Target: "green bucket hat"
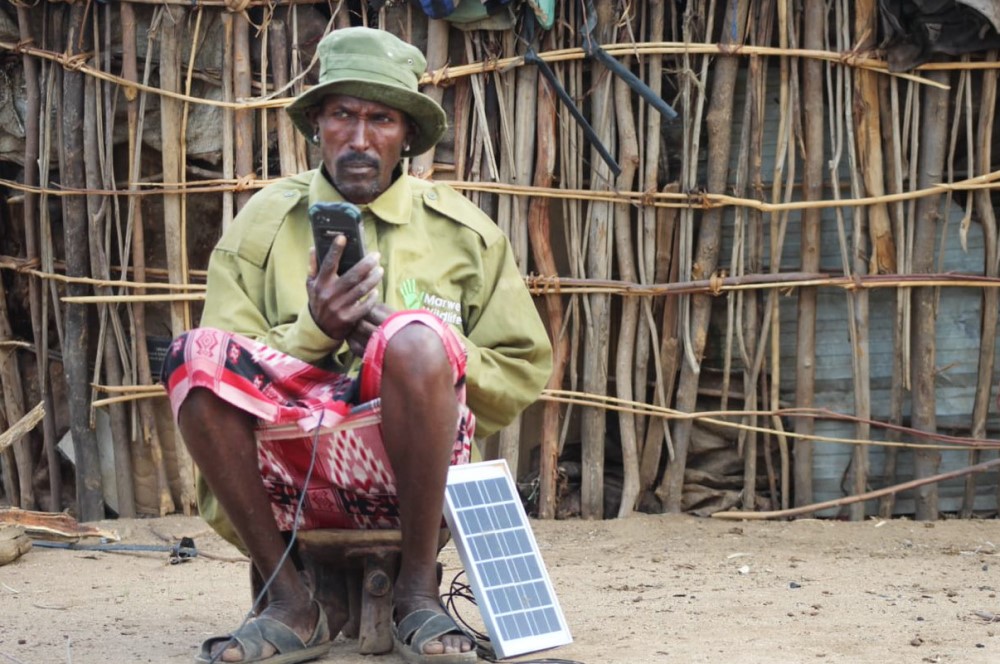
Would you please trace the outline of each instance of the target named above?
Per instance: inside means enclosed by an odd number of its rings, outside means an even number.
[[[339,94],[377,102],[404,112],[411,118],[418,128],[417,135],[403,153],[404,157],[421,154],[435,145],[443,135],[447,127],[446,114],[439,104],[419,91],[418,82],[426,68],[426,60],[420,50],[385,31],[363,27],[353,27],[335,30],[322,39],[317,49],[320,70],[318,83],[298,97],[286,110],[297,128],[312,142],[316,130],[308,117],[308,110],[319,105],[324,97],[331,94]]]

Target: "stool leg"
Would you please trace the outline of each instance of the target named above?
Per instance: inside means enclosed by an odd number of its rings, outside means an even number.
[[[341,631],[345,638],[352,639],[359,638],[362,615],[362,587],[364,579],[363,569],[353,570],[347,571],[346,582],[348,598],[349,615],[347,623],[342,627]]]
[[[390,652],[393,648],[392,627],[392,588],[398,562],[398,553],[374,553],[365,556],[363,583],[361,591],[361,613],[359,643],[359,653],[364,654],[380,654]]]

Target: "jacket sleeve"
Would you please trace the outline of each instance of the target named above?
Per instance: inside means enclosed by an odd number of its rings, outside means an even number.
[[[210,258],[208,273],[208,287],[201,325],[230,331],[260,342],[270,347],[307,362],[314,363],[326,358],[340,346],[340,342],[331,339],[316,325],[306,302],[294,322],[271,325],[264,315],[264,270],[241,258],[237,253],[217,247]]]
[[[544,326],[515,263],[507,238],[503,237],[485,247],[483,258],[484,278],[482,290],[469,306],[466,343],[468,351],[467,380],[467,402],[477,418],[476,436],[488,436],[511,422],[515,416],[534,401],[546,384],[552,369],[552,348]]]

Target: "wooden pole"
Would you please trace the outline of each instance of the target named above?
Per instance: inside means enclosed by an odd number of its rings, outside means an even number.
[[[547,401],[544,406],[540,448],[538,517],[554,519],[557,497],[556,492],[557,466],[559,447],[559,428],[560,404]],[[539,186],[552,186],[556,162],[556,98],[544,78],[538,78],[536,119],[537,155],[534,172],[534,185]],[[554,255],[550,223],[551,202],[533,197],[529,208],[528,226],[533,254],[538,271],[543,274],[558,274]],[[562,297],[556,293],[544,297],[549,331],[553,349],[553,370],[547,386],[552,389],[561,388],[568,358],[568,343],[562,332],[564,318]],[[546,43],[551,45],[553,38],[550,33]]]
[[[803,199],[813,201],[823,200],[824,140],[824,84],[823,64],[815,59],[805,59],[802,63],[803,97],[802,109],[804,133]],[[796,407],[811,408],[815,399],[817,288],[803,288],[798,290],[798,307],[796,345]],[[794,501],[797,506],[813,503],[813,443],[808,437],[814,433],[815,425],[813,418],[804,417],[795,419],[794,430],[798,436],[794,445]],[[819,270],[821,247],[821,209],[811,208],[803,212],[801,239],[801,271]],[[823,47],[827,14],[825,0],[806,0],[802,24],[804,49]]]
[[[600,519],[604,513],[604,463],[606,436],[606,413],[601,409],[585,408],[582,417],[582,447],[581,514],[583,518]],[[608,390],[608,373],[611,315],[610,299],[605,295],[592,295],[587,298],[589,313],[586,321],[583,386],[586,393],[605,394]],[[609,278],[612,266],[612,220],[614,216],[614,204],[592,201],[589,208],[587,237],[586,270],[590,278]],[[592,82],[591,105],[591,121],[600,141],[614,154],[615,116],[612,88],[613,78],[607,70],[595,68],[596,77]],[[596,7],[596,24],[592,37],[600,44],[612,42],[616,16],[611,0],[601,0]],[[591,190],[610,190],[614,181],[611,171],[595,149],[591,149]]]
[[[663,301],[661,333],[654,399],[654,405],[667,407],[672,401],[679,360],[677,332],[679,298],[657,298]],[[676,241],[678,211],[659,207],[657,211],[656,268],[654,281],[658,283],[678,281],[679,272]],[[669,428],[663,418],[652,418],[647,428],[640,464],[640,483],[643,491],[651,491],[658,477],[664,445],[669,445],[668,452],[672,458],[672,442],[669,438]],[[667,190],[677,190],[677,182],[666,185]]]
[[[290,38],[292,46],[292,55],[290,63],[290,74],[293,81],[290,93],[291,97],[297,97],[304,90],[303,76],[310,63],[304,62],[300,30],[299,6],[293,6],[290,10]],[[301,132],[296,132],[295,139],[297,164],[300,172],[310,167],[309,145]],[[231,53],[231,24],[230,24],[228,40],[229,40],[229,52]],[[230,56],[230,70],[231,68],[231,55]]]
[[[887,190],[891,194],[901,193],[903,189],[900,116],[897,83],[889,77],[884,77],[880,82],[880,112],[888,121],[881,123],[886,164],[885,171],[891,175],[886,181]],[[899,427],[903,421],[904,384],[908,384],[905,368],[904,340],[909,336],[906,324],[910,290],[897,289],[895,295],[895,314],[893,322],[893,348],[889,411],[889,422]],[[905,214],[901,202],[887,208],[894,227],[894,234],[900,241],[896,243],[896,266],[905,265],[904,218]],[[884,452],[883,463],[882,484],[896,484],[896,469],[899,449],[890,445]],[[893,515],[895,494],[889,494],[879,499],[878,511],[881,517],[888,518]],[[899,442],[901,437],[895,429],[889,429],[886,436],[888,442]]]
[[[633,392],[637,398],[644,401],[649,398],[650,354],[659,355],[652,346],[659,343],[654,312],[654,298],[642,298],[640,302],[640,319],[637,330],[633,378]],[[662,138],[660,114],[643,105],[638,121],[644,125],[645,137],[640,167],[641,172],[640,191],[651,192],[658,190]],[[637,238],[637,261],[638,279],[645,284],[651,282],[656,269],[656,250],[657,246],[656,209],[651,206],[642,206],[639,210]],[[663,0],[652,0],[645,5],[646,39],[651,42],[664,41],[665,11]],[[662,74],[664,57],[652,57],[645,59],[647,85],[658,98],[662,96]],[[636,416],[635,421],[635,435],[638,447],[638,457],[642,458],[648,422],[646,417]],[[640,462],[640,493],[651,487],[644,480]],[[653,400],[661,383],[658,379],[654,383]]]
[[[272,75],[275,89],[283,89],[289,81],[288,40],[285,21],[278,19],[271,19],[268,30],[269,34],[270,60]],[[276,112],[276,129],[278,144],[280,171],[282,176],[289,176],[299,172],[298,161],[296,154],[295,130],[290,118],[284,111],[279,108]]]
[[[618,145],[618,161],[622,170],[615,183],[616,189],[628,191],[633,188],[639,160],[639,148],[631,99],[632,91],[625,81],[616,77],[613,88]],[[634,369],[636,334],[639,321],[639,298],[624,298],[622,305],[621,321],[618,335],[615,362],[615,387],[617,396],[622,399],[634,400],[632,375]],[[621,498],[617,517],[625,517],[634,510],[640,491],[638,448],[635,417],[630,413],[623,412],[618,415],[623,468],[623,478]],[[614,222],[613,233],[620,278],[636,282],[638,275],[633,250],[632,216],[631,205],[617,204],[614,208]],[[622,31],[629,30],[624,25]]]
[[[538,68],[529,66],[517,68],[515,79],[515,101],[510,119],[514,126],[514,161],[511,183],[516,184],[529,184],[533,182],[533,167],[536,157],[536,132],[532,129],[536,126],[538,83]],[[520,196],[514,198],[512,208],[513,216],[510,229],[512,246],[516,260],[523,274],[527,273],[528,263],[528,236],[527,221],[530,198]]]
[[[9,423],[8,427],[0,434],[0,451],[6,451],[11,445],[16,444],[18,440],[29,433],[44,417],[43,403],[38,403],[35,407],[25,414],[19,420]]]
[[[454,148],[455,180],[460,181],[466,180],[468,176],[466,164],[469,150],[468,139],[470,121],[469,116],[471,89],[470,78],[464,78],[454,86],[454,110],[453,114],[454,132]]]
[[[135,517],[135,510],[127,415],[123,405],[116,404],[109,407],[109,414],[116,483],[117,508],[119,516],[129,518]],[[84,149],[85,179],[88,189],[96,191],[103,188],[102,173],[98,151],[98,125],[99,121],[97,109],[99,93],[96,79],[87,77],[84,88]],[[90,264],[91,274],[102,279],[110,279],[108,259],[103,246],[109,206],[112,202],[110,198],[92,194],[86,196]],[[123,384],[123,375],[121,361],[113,335],[108,332],[109,317],[117,318],[117,310],[111,305],[99,305],[102,335],[98,343],[108,384]],[[111,288],[101,287],[96,289],[97,294],[107,295],[111,293]],[[99,377],[100,367],[98,363],[95,378]]]
[[[180,487],[180,507],[185,515],[193,514],[197,507],[197,493],[194,463],[186,446],[182,442],[175,445],[174,450],[177,464]],[[179,246],[177,271],[180,281],[171,279],[171,283],[178,283],[185,285],[189,282],[187,196],[183,193],[179,196],[180,232],[177,244]],[[177,147],[177,182],[184,184],[187,180],[187,134],[189,103],[185,101],[182,106]],[[204,8],[195,8],[196,17],[191,38],[189,59],[184,84],[184,94],[190,97],[194,68],[194,64],[197,52]],[[181,302],[183,315],[183,330],[188,330],[193,326],[190,301],[186,300]],[[178,29],[176,44],[178,61],[180,54],[181,33]],[[175,440],[181,440],[179,429],[175,429]],[[161,76],[164,65],[161,60]]]
[[[538,71],[536,67],[519,67],[510,79],[513,83],[514,98],[507,122],[513,125],[513,157],[510,183],[518,184],[528,184],[532,182],[535,154],[538,81]],[[528,222],[530,197],[515,197],[510,203],[511,216],[509,234],[515,258],[522,274],[526,274],[528,269],[528,249],[529,239]],[[500,452],[506,456],[519,454],[521,445],[521,417],[519,414],[513,423],[500,432]],[[507,33],[510,41],[508,47],[512,52],[515,47],[513,33]]]
[[[913,428],[932,433],[936,432],[936,400],[935,387],[937,371],[936,360],[936,289],[931,287],[918,287],[913,292],[913,357],[911,367],[912,402],[911,415]],[[942,181],[942,171],[945,155],[949,99],[948,92],[935,87],[925,90],[920,131],[920,145],[918,187],[925,187]],[[913,258],[913,273],[926,273],[934,270],[937,233],[941,217],[940,196],[928,196],[917,200]],[[919,520],[936,520],[938,516],[938,492],[936,484],[922,484],[915,492],[915,517]],[[923,449],[914,451],[915,475],[919,480],[936,474],[940,463],[940,451]],[[927,74],[933,81],[946,84],[949,79],[949,72],[934,71]]]
[[[173,512],[175,507],[169,488],[154,411],[149,401],[143,400],[138,405],[141,428],[142,440],[148,447],[155,474],[158,499],[156,514],[160,516]],[[130,191],[134,188],[140,177],[144,96],[139,96],[134,89],[126,89],[129,130],[129,169]],[[132,248],[134,277],[136,281],[142,283],[146,281],[145,251],[143,217],[139,196],[129,194],[128,225],[132,230]],[[125,1],[121,6],[123,45],[123,77],[130,81],[138,81],[136,49],[136,24],[133,5]],[[140,300],[133,303],[134,336],[136,340],[136,361],[139,383],[149,386],[153,382],[146,343],[145,304]],[[146,73],[143,77],[148,77],[153,49],[151,34],[147,49]],[[162,13],[154,13],[153,25],[158,24]],[[134,291],[136,296],[142,297],[144,289],[138,288]]]
[[[688,232],[695,211],[689,209],[669,212],[657,208],[656,283],[680,281],[682,272],[688,276],[689,251]],[[678,377],[682,346],[681,327],[684,323],[687,301],[680,298],[668,298],[663,304],[659,363],[656,381],[657,392],[654,403],[666,407],[672,402]],[[698,153],[701,116],[704,103],[704,93],[693,99],[694,77],[688,75],[681,81],[683,154],[680,172],[662,191],[672,193],[694,185],[699,175],[697,161],[686,156]],[[660,471],[662,446],[666,446],[669,461],[676,457],[669,425],[661,418],[654,418],[648,427],[641,465],[643,487],[653,493],[648,500],[659,509],[663,509],[664,497],[661,484],[653,488]],[[670,34],[678,36],[684,41],[703,40],[694,31],[695,22],[688,20],[678,21],[678,11],[672,3]],[[694,71],[689,54],[685,53],[680,58],[679,66],[686,70]],[[707,60],[703,60],[701,67],[701,81],[707,76]],[[689,7],[684,15],[692,18],[699,9]]]
[[[190,274],[188,238],[188,200],[186,192],[187,174],[187,134],[190,103],[185,100],[182,105],[177,159],[178,181],[182,190],[179,199],[180,222],[178,271],[180,278],[179,284],[188,285]],[[194,66],[198,51],[204,8],[194,8],[195,21],[191,34],[188,64],[183,86],[183,92],[186,97],[190,97],[194,74]],[[182,501],[187,514],[186,492],[190,490],[190,497],[194,496],[193,464],[185,448],[177,450],[178,459],[184,463],[179,463],[182,486]],[[184,330],[190,329],[193,325],[190,301],[181,302]],[[177,45],[181,45],[180,32],[177,33]],[[180,55],[178,48],[178,60]]]
[[[69,402],[70,424],[74,445],[77,479],[77,508],[80,521],[92,521],[104,518],[102,484],[96,436],[90,421],[89,364],[89,336],[88,307],[82,304],[67,304],[63,356]],[[83,122],[84,112],[84,74],[67,68],[63,75],[63,90],[61,111],[63,182],[67,187],[83,189],[86,185],[85,179]],[[82,197],[65,197],[63,201],[65,247],[73,249],[67,250],[66,265],[68,276],[89,277],[88,227],[86,205]],[[86,6],[77,2],[69,7],[69,21],[66,31],[66,52],[72,56],[87,53],[89,37],[85,24]],[[69,295],[84,295],[88,288],[70,282],[66,288]]]
[[[585,155],[582,130],[564,105],[560,104],[557,113],[557,126],[566,128],[559,132],[559,156],[560,180],[566,187],[583,188],[583,166]],[[564,201],[562,209],[570,274],[576,279],[585,275],[583,200]],[[577,389],[580,384],[579,370],[581,366],[580,354],[583,320],[584,297],[573,296],[569,300],[566,310],[569,356],[567,363],[570,389]],[[557,64],[555,70],[570,97],[577,100],[585,95],[582,79],[582,67],[580,63]],[[559,34],[564,39],[576,40],[576,32],[568,26],[581,24],[578,13],[583,3],[571,3],[565,23],[557,23]],[[565,443],[567,435],[565,426],[560,433],[560,453]],[[566,409],[565,416],[567,423],[574,414],[572,404]]]
[[[780,402],[782,380],[780,342],[782,337],[781,319],[777,299],[773,292],[746,298],[743,307],[745,319],[740,329],[745,330],[742,348],[751,370],[744,372],[744,409],[756,408],[758,403],[766,410]],[[801,106],[801,79],[794,58],[779,58],[780,75],[777,143],[772,173],[771,197],[773,201],[791,199],[799,156],[794,148],[802,139],[802,123],[795,110]],[[762,266],[770,262],[770,272],[776,274],[783,262],[784,238],[788,223],[788,212],[776,211],[766,216],[764,212],[752,209],[747,212],[748,266]],[[762,438],[764,461],[770,495],[773,501],[779,500],[786,507],[791,497],[791,466],[787,438],[781,418],[772,416],[773,434],[765,433]],[[750,180],[763,198],[763,146],[765,145],[765,101],[768,95],[767,68],[754,91],[754,147]],[[796,16],[790,12],[790,4],[780,0],[767,6],[766,14],[761,14],[763,23],[756,38],[756,43],[771,43],[774,24],[762,18],[776,10],[779,48],[797,47],[801,38]],[[749,432],[744,450],[744,495],[741,497],[744,510],[752,510],[756,505],[756,432]],[[770,447],[775,442],[780,462],[777,477],[773,465]],[[769,243],[764,240],[765,217],[770,228]],[[752,415],[744,420],[755,424],[758,422]]]
[[[161,96],[162,169],[164,182],[183,182],[185,178],[184,162],[184,103]],[[175,93],[181,90],[181,43],[187,10],[182,8],[167,8],[161,25],[160,61],[159,66],[161,89]],[[181,194],[163,194],[163,214],[169,282],[182,284],[187,282],[186,265],[186,247],[184,227],[184,213],[185,197]],[[180,507],[185,514],[191,514],[196,502],[193,463],[178,435],[175,450],[181,486]],[[186,302],[176,301],[171,304],[171,331],[175,338],[191,327]]]
[[[39,195],[38,204],[39,257],[42,271],[54,272],[53,243],[49,197],[46,191],[49,184],[53,134],[53,126],[59,127],[50,109],[58,104],[61,67],[43,63],[40,85],[44,80],[44,93],[39,121],[38,178],[42,190]],[[36,348],[39,367],[45,367],[39,371],[40,386],[51,404],[52,397],[51,368],[49,362],[49,340],[50,321],[55,323],[57,340],[61,349],[63,337],[61,311],[55,282],[51,282],[48,289],[41,283],[39,290],[41,309],[39,313],[40,330],[39,337],[47,342]],[[62,478],[55,429],[54,419],[52,423],[51,447],[47,452],[47,457],[56,470],[50,469],[50,499],[53,504],[62,507]],[[53,16],[51,23],[62,28],[63,10],[52,11],[46,5],[46,18]],[[54,314],[50,318],[49,311],[50,295]],[[49,45],[43,29],[43,46]],[[46,418],[55,418],[55,408]],[[61,34],[56,39],[61,43]]]
[[[521,123],[515,123],[514,118],[526,104],[522,104],[523,89],[518,86],[518,71],[500,73],[495,71],[491,75],[496,96],[499,124],[498,140],[499,182],[529,183],[531,178],[530,163],[519,175],[519,166],[515,159],[516,144],[522,143],[522,134],[534,135],[534,90],[531,95],[531,109]],[[517,265],[523,275],[526,270],[526,256],[521,252],[516,239],[518,229],[524,227],[519,218],[520,206],[520,197],[498,196],[497,201],[496,223],[510,241]],[[516,476],[519,472],[521,417],[519,413],[510,424],[497,433],[498,458],[504,458]],[[503,37],[505,51],[513,46],[513,34],[508,31]]]
[[[853,119],[855,127],[857,164],[863,181],[862,195],[883,196],[885,192],[879,114],[878,80],[874,72],[858,70],[851,72],[854,78]],[[865,257],[869,252],[865,237],[860,233],[854,234],[853,271],[858,274],[896,271],[896,252],[887,206],[883,204],[869,205],[858,219],[866,219],[871,240],[870,265],[866,265]],[[853,304],[856,333],[854,341],[855,389],[855,414],[863,420],[869,419],[871,411],[870,343],[868,293],[851,293],[847,300]],[[877,10],[874,0],[862,0],[854,4],[855,19],[854,24],[855,41],[852,47],[862,51],[874,47],[877,28]],[[855,448],[852,455],[853,493],[862,493],[867,488],[869,468],[868,449]],[[858,503],[851,506],[849,512],[851,520],[858,521],[865,518],[865,505]],[[866,439],[871,433],[867,424],[859,424],[855,436]]]
[[[336,29],[342,29],[340,28],[350,27],[350,12],[346,2],[339,2],[333,16],[335,21]]]
[[[52,402],[47,362],[43,363],[45,355],[40,349],[48,342],[42,335],[42,288],[38,278],[29,278],[29,304],[33,337],[36,353],[36,364],[39,390],[44,407],[43,434],[45,458],[48,467],[49,493],[47,508],[51,511],[60,511],[61,477],[59,458],[56,447],[55,414]],[[37,60],[26,54],[22,58],[26,96],[24,182],[30,188],[38,185],[41,104],[39,87],[41,79]],[[26,192],[23,205],[26,252],[27,258],[32,261],[40,259],[36,209],[38,205],[38,196],[32,192]],[[27,6],[17,5],[19,32],[22,43],[33,43],[34,39]]]
[[[270,23],[273,18],[273,13],[271,13],[260,27],[256,27],[252,38],[258,58],[257,88],[264,97],[269,94],[268,79],[270,44],[271,33]],[[255,117],[260,122],[256,125],[259,139],[255,147],[254,163],[260,163],[260,177],[265,180],[270,179],[270,142],[268,133],[269,119],[270,114],[265,109]]]
[[[450,24],[442,19],[429,19],[426,56],[428,71],[439,71],[447,65],[448,59]],[[426,152],[411,159],[410,164],[410,171],[412,175],[426,179],[433,178],[433,168],[436,149],[432,148]],[[443,103],[444,88],[436,85],[424,86],[423,93],[439,104]],[[455,127],[457,132],[457,123],[453,123]],[[456,153],[455,159],[458,164]],[[458,110],[456,105],[456,115]]]
[[[235,101],[239,102],[249,100],[252,95],[252,65],[250,56],[249,21],[245,13],[241,12],[233,14],[233,89]],[[254,123],[252,110],[243,108],[234,112],[235,149],[235,174],[238,179],[252,179],[255,175],[253,145]],[[240,210],[250,198],[252,191],[238,189],[236,196],[236,212]]]
[[[0,380],[7,422],[12,425],[21,420],[25,413],[25,403],[16,348],[0,348]],[[13,449],[17,479],[17,488],[12,484],[6,485],[8,496],[15,496],[18,503],[23,509],[33,509],[35,504],[34,492],[32,483],[34,472],[32,457],[30,436],[15,442]],[[0,278],[0,342],[14,339],[8,314],[5,288]]]
[[[134,466],[132,462],[133,442],[137,439],[133,408],[126,408],[123,414],[124,432],[116,452],[116,473],[120,516],[130,518],[137,516],[134,494]],[[102,125],[102,135],[101,170],[104,190],[117,192],[115,136],[117,104],[119,90],[116,85],[97,86],[102,89],[102,99],[98,108],[103,110]],[[134,385],[137,379],[134,358],[134,337],[130,337],[121,319],[123,314],[127,320],[131,320],[131,310],[111,306],[114,344],[108,343],[122,367],[122,384]],[[129,264],[130,247],[122,220],[120,200],[117,195],[109,200],[104,239],[105,262],[110,270],[111,262],[106,256],[117,252],[124,266]],[[104,36],[103,67],[105,71],[112,72],[112,57],[115,51],[111,41],[119,35],[120,15],[113,7],[103,7]],[[121,267],[117,282],[127,281],[127,266]]]
[[[162,89],[169,92],[181,92],[181,37],[187,12],[184,8],[166,8],[160,27],[159,83]],[[164,96],[160,100],[161,133],[162,139],[162,177],[165,182],[181,182],[184,176],[180,159],[182,148],[181,139],[183,106],[177,100]],[[183,274],[182,215],[182,195],[170,193],[162,195],[165,243],[169,279],[171,283],[185,283],[187,275]],[[175,302],[170,305],[171,332],[174,337],[188,329],[185,318],[184,303]]]
[[[974,437],[985,437],[987,433],[987,421],[992,401],[998,316],[1000,308],[1000,293],[995,289],[984,289],[982,311],[977,382],[973,400],[972,422],[970,434]],[[993,129],[997,102],[997,69],[982,72],[980,88],[980,110],[977,129],[977,148],[975,160],[975,171],[981,173],[989,172],[992,164]],[[973,194],[984,236],[985,252],[984,274],[989,277],[1000,277],[1000,251],[998,245],[996,213],[988,189]],[[976,474],[971,474],[967,476],[961,515],[969,519],[975,511],[976,485]],[[980,454],[977,450],[970,453],[970,463],[974,465],[979,462]],[[997,61],[997,51],[991,51],[988,56],[989,61]],[[998,493],[998,506],[1000,506],[1000,493]],[[1000,492],[1000,480],[998,480],[998,492]]]
[[[915,489],[920,493],[928,493],[920,490],[929,485],[975,473],[982,473],[1000,465],[1000,458],[965,468],[918,479],[865,493],[784,510],[755,512],[750,513],[741,511],[737,512],[726,511],[713,513],[712,518],[736,520],[762,520],[802,516],[824,510],[880,498],[889,493],[899,493]]]
[[[767,332],[775,319],[769,312],[761,313],[758,293],[736,293],[729,296],[730,307],[729,338],[734,332],[742,339],[738,345],[744,366],[742,390],[745,410],[756,411],[759,398],[766,404],[771,398],[767,390],[758,393],[758,387],[768,388],[768,380],[762,379]],[[739,143],[741,152],[736,177],[737,191],[744,192],[749,188],[762,197],[763,165],[766,106],[764,102],[768,93],[768,67],[765,59],[754,57],[750,59],[747,100],[744,115],[744,136]],[[787,60],[782,58],[780,69],[780,102],[776,157],[773,169],[775,181],[772,194],[776,199],[781,193],[781,174],[787,172],[790,179],[794,173],[794,151],[788,150],[789,136],[793,131],[790,109],[798,106]],[[733,240],[733,270],[740,274],[764,264],[763,220],[760,211],[750,209],[737,211],[739,221],[736,231],[741,234]],[[743,455],[743,484],[741,502],[744,510],[752,510],[756,507],[759,448],[758,432],[750,430],[739,434],[737,447]],[[770,43],[774,25],[775,2],[768,0],[760,6],[758,16],[750,19],[746,34],[757,44]],[[779,44],[786,47],[790,31],[782,4],[777,13]],[[727,344],[723,382],[723,409],[727,405],[730,371],[730,343]],[[773,268],[780,263],[781,231],[772,238],[770,262]],[[743,420],[753,427],[757,426],[757,415],[751,412]],[[771,465],[766,463],[769,486],[776,486]],[[780,372],[772,370],[771,385],[780,383]],[[765,449],[765,461],[771,460]]]
[[[707,89],[705,83],[708,79],[709,60],[703,57],[696,66],[688,52],[681,56],[680,69],[698,74],[681,78],[681,103],[685,112],[683,116],[682,157],[678,187],[685,189],[696,187],[702,180],[702,170],[697,160],[691,157],[701,153],[702,119],[707,97]],[[686,6],[680,26],[680,34],[685,42],[710,41],[716,12],[715,0],[700,0]],[[682,357],[690,369],[694,362],[691,344],[691,297],[678,297],[675,330],[668,329],[668,311],[664,312],[664,345],[672,333],[676,341],[676,357]],[[677,225],[675,246],[677,280],[691,279],[695,210],[689,208],[681,210]],[[677,457],[671,427],[666,423],[662,423],[666,440],[670,444],[668,466],[654,492],[661,511],[680,510],[681,496],[673,497],[675,483],[668,475],[670,466],[675,464]],[[681,400],[677,398],[674,406],[682,408]],[[697,19],[702,16],[709,18],[704,24]],[[683,452],[686,456],[687,441]]]
[[[222,12],[223,39],[222,88],[223,101],[233,102],[235,77],[234,72],[234,18],[231,12]],[[223,111],[222,140],[222,161],[223,179],[232,180],[235,176],[235,150],[234,123],[235,111],[226,107]],[[226,230],[232,222],[235,215],[234,205],[235,199],[233,191],[224,191],[222,197],[222,232]]]
[[[730,56],[722,56],[716,60],[709,112],[705,120],[708,133],[708,170],[707,189],[711,192],[726,191],[731,149],[731,128],[734,92],[740,61]],[[711,296],[696,295],[691,298],[691,350],[692,360],[683,364],[677,392],[677,409],[688,412],[695,411],[701,359],[704,353],[711,314]],[[681,512],[684,476],[692,424],[691,420],[680,420],[673,427],[674,460],[669,464],[658,492],[667,512]],[[697,279],[711,277],[716,268],[721,237],[722,210],[709,210],[702,217],[699,229],[696,257],[692,265],[692,276]],[[721,39],[724,44],[735,46],[743,43],[749,0],[738,0],[727,5]]]
[[[798,95],[798,79],[792,76],[790,64],[786,58],[779,60],[781,77],[779,96],[779,132],[771,186],[771,199],[776,202],[789,199],[792,191],[796,165],[793,134],[801,135],[801,124],[790,110],[799,106],[798,99],[792,99],[793,90]],[[761,389],[768,389],[762,395],[763,405],[771,407],[780,402],[781,389],[781,318],[776,298],[770,293],[764,305],[760,346],[758,350],[762,369],[765,355],[769,349],[770,371],[760,374]],[[788,214],[775,209],[768,218],[770,234],[769,259],[772,273],[777,273],[782,262],[783,240],[788,222]],[[776,434],[780,457],[782,484],[782,505],[787,504],[789,491],[789,453],[781,419],[772,416],[772,425]],[[794,17],[789,16],[789,2],[777,2],[779,17],[778,42],[781,47],[788,47],[794,35]],[[746,390],[756,389],[756,385],[747,381]],[[782,181],[782,173],[787,180]]]
[[[12,447],[6,447],[0,451],[0,475],[2,475],[0,483],[3,487],[3,491],[0,495],[3,495],[7,501],[13,505],[20,502],[19,488],[17,477],[16,460]],[[0,427],[6,427],[7,425],[4,409],[0,409]]]

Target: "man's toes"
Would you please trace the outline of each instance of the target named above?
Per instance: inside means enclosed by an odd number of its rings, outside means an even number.
[[[441,641],[429,643],[425,649],[425,654],[439,654],[445,653],[449,654],[465,652],[471,650],[472,646],[468,638],[461,635],[453,634],[449,634],[441,637]],[[432,645],[439,648],[433,653],[429,650]]]
[[[445,644],[441,641],[431,641],[426,643],[423,650],[425,655],[439,655],[447,652]]]
[[[423,649],[424,654],[429,655],[434,655],[458,653],[465,652],[471,650],[472,646],[468,639],[459,635],[446,635],[437,640],[428,642]]]
[[[233,645],[223,644],[225,649],[220,658],[217,654],[218,650],[214,656],[218,657],[218,661],[233,664],[237,664],[244,661],[245,657],[241,646],[233,642]],[[270,643],[264,642],[261,655],[265,659],[276,654],[276,651]]]
[[[236,663],[241,662],[244,658],[242,650],[238,645],[226,648],[219,660],[223,662]]]

